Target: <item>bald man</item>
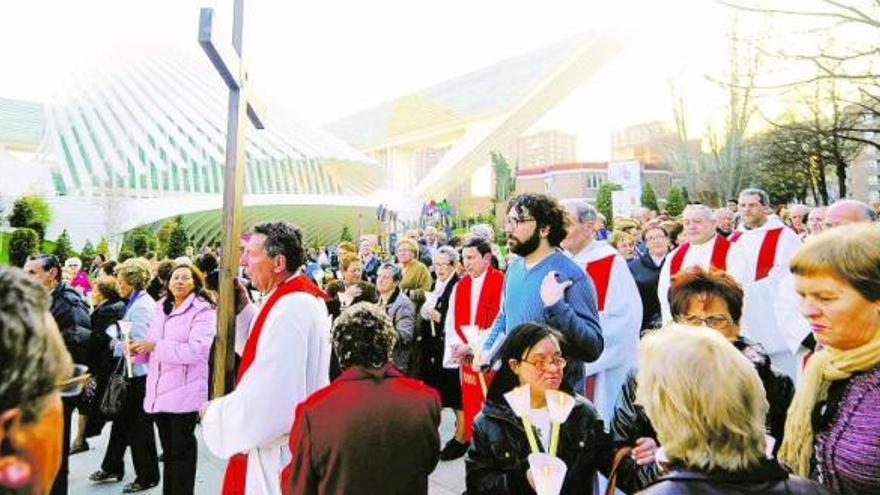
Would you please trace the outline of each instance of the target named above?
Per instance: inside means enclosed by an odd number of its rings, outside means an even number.
[[[860,201],[851,199],[842,199],[837,201],[827,208],[825,219],[825,224],[827,228],[861,222],[872,222],[876,221],[876,214],[870,206]]]

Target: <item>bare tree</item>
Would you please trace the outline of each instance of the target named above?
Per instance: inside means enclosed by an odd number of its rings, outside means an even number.
[[[775,30],[778,36],[787,39],[776,48],[767,48],[761,45],[767,40],[753,40],[756,47],[764,55],[789,64],[794,68],[808,66],[811,76],[799,76],[774,84],[754,84],[754,88],[786,90],[822,82],[834,82],[835,102],[842,117],[830,117],[840,124],[831,128],[836,139],[880,148],[880,47],[880,0],[801,0],[794,2],[787,0],[720,0],[721,4],[726,5],[740,13],[781,21]],[[873,116],[870,120],[843,118],[843,114],[857,114]],[[845,166],[837,170],[845,175]]]
[[[128,202],[126,193],[124,187],[115,187],[109,179],[96,188],[94,201],[98,209],[104,231],[104,236],[110,244],[113,251],[111,255],[116,256],[121,248],[123,237],[122,229],[127,213],[126,209]]]
[[[747,185],[751,177],[752,169],[747,153],[746,136],[750,122],[756,111],[754,99],[754,84],[760,64],[760,54],[752,50],[744,50],[734,26],[728,35],[729,39],[730,62],[729,71],[724,81],[717,81],[725,88],[727,99],[723,122],[719,128],[710,125],[707,135],[711,156],[710,165],[718,177],[716,189],[720,201],[734,196]]]

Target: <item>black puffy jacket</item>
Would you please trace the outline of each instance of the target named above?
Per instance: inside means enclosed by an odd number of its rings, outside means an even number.
[[[529,447],[527,437],[521,421],[507,404],[487,401],[481,413],[475,420],[472,441],[466,457],[466,482],[468,495],[534,494],[527,480]],[[591,493],[594,473],[598,470],[607,474],[611,464],[612,446],[609,435],[604,431],[603,424],[592,404],[580,396],[576,396],[576,404],[569,417],[561,428],[557,455],[568,466],[561,494]]]
[[[118,321],[124,317],[126,306],[125,300],[117,298],[112,300],[107,300],[93,310],[91,317],[90,360],[89,365],[93,375],[97,376],[109,375],[115,364],[110,345],[111,339],[107,332],[108,328],[115,325]]]
[[[781,445],[787,409],[791,402],[794,392],[794,387],[791,379],[772,367],[768,356],[760,345],[743,337],[739,337],[732,344],[752,361],[764,386],[769,406],[766,422],[768,433],[776,440],[774,452]],[[656,433],[642,407],[635,404],[635,397],[637,384],[635,376],[636,372],[632,371],[625,382],[617,401],[610,429],[615,448],[626,446],[634,446],[637,439],[643,437],[657,439]],[[618,488],[628,493],[634,493],[644,488],[660,476],[655,464],[639,466],[627,455],[621,462],[618,468]]]
[[[52,290],[50,311],[58,326],[64,340],[65,344],[75,363],[85,364],[89,362],[91,331],[91,324],[88,307],[80,293],[62,281]]]

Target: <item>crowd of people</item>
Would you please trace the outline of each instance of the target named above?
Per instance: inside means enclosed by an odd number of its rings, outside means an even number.
[[[606,219],[589,203],[526,193],[511,200],[502,221],[507,246],[496,245],[492,225],[478,225],[450,239],[433,227],[406,232],[390,247],[369,236],[322,250],[306,249],[300,229],[285,221],[260,223],[241,239],[241,272],[235,283],[235,384],[227,396],[209,396],[217,312],[218,263],[214,253],[168,260],[132,258],[119,263],[98,256],[85,268],[81,260],[35,255],[20,269],[0,269],[0,493],[67,494],[67,460],[112,423],[104,460],[89,477],[96,484],[125,480],[124,454],[129,448],[135,473],[122,492],[137,492],[161,485],[164,494],[193,494],[197,470],[197,425],[208,451],[227,461],[223,494],[428,493],[428,477],[438,463],[465,457],[465,482],[468,494],[587,493],[880,493],[880,229],[874,209],[852,199],[813,209],[799,204],[773,211],[764,191],[748,188],[724,208],[691,203],[677,219],[642,208],[631,218]],[[443,407],[454,412],[454,434],[442,442],[438,430]],[[549,456],[565,467],[560,471],[534,464]]]

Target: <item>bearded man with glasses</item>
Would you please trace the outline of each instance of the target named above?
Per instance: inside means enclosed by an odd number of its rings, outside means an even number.
[[[570,364],[566,368],[564,378],[574,391],[583,391],[585,386],[585,363],[597,360],[604,349],[597,308],[595,287],[584,271],[561,251],[560,244],[567,236],[568,214],[554,198],[541,194],[522,194],[512,199],[508,206],[505,229],[510,251],[519,257],[510,261],[505,275],[501,310],[484,345],[484,357],[492,356],[506,336],[518,325],[528,322],[546,324],[560,331],[566,343],[563,351]]]

